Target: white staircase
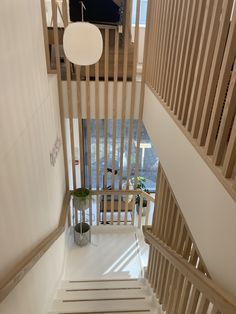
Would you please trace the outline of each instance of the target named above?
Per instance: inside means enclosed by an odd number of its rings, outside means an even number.
[[[150,289],[145,284],[145,279],[109,279],[107,280],[72,281],[62,281],[61,288],[57,291],[56,300],[53,302],[51,312],[48,314],[81,314],[90,313],[88,314],[107,313],[105,314],[126,313],[132,314],[139,313],[163,313],[157,308],[157,303],[151,295]]]

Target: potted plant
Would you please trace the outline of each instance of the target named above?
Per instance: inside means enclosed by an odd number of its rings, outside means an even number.
[[[137,184],[134,184],[134,178],[132,178],[132,185],[133,183],[135,189],[139,189],[148,193],[148,194],[150,193],[148,189],[146,187],[146,179],[144,177],[140,176],[138,176],[137,179]],[[142,209],[142,216],[145,216],[146,214],[147,200],[144,196],[143,200]],[[139,215],[140,203],[140,195],[136,195],[135,203],[136,205],[136,210]]]
[[[77,245],[82,246],[83,246],[89,243],[91,238],[91,234],[90,227],[85,221],[85,211],[90,205],[90,192],[88,189],[84,188],[79,188],[72,191],[71,194],[73,198],[73,202],[74,210],[76,211],[80,210],[80,223],[75,222],[77,223],[76,224],[74,228],[74,238]]]
[[[84,188],[77,188],[71,192],[71,194],[73,198],[73,205],[76,210],[84,210],[88,208],[89,206],[90,195],[90,191],[88,189]]]

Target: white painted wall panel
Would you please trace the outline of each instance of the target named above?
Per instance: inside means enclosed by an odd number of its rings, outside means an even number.
[[[64,169],[62,147],[59,153],[55,167],[50,165],[50,153],[58,136],[61,138],[56,78],[52,76],[48,77],[46,70],[41,16],[40,1],[36,0],[2,0],[0,14],[1,23],[0,34],[0,49],[1,53],[0,66],[0,161],[0,243],[1,250],[0,267],[0,279],[23,257],[57,226],[65,189],[64,178]]]
[[[227,290],[236,295],[236,251],[235,247],[236,233],[235,223],[236,219],[236,203],[227,192],[216,177],[184,135],[147,86],[145,95],[144,122],[152,142],[156,150],[178,202],[181,208],[200,251],[213,279],[219,283]]]
[[[11,314],[15,313],[20,314],[46,314],[49,310],[57,288],[60,282],[64,262],[65,242],[65,233],[63,233],[55,243],[35,265],[32,270],[28,273],[12,292],[0,305],[0,314]],[[45,279],[47,279],[47,284],[45,284]]]

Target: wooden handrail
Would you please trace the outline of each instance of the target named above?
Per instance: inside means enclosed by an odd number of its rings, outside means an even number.
[[[143,197],[144,197],[154,202],[155,200],[156,199],[149,194],[144,191],[140,190],[136,189],[138,190],[92,190],[91,193],[93,195],[141,195],[142,193]]]
[[[111,225],[113,224],[114,212],[116,212],[118,216],[117,221],[119,225],[121,222],[121,211],[125,215],[124,220],[124,225],[128,224],[127,223],[127,214],[132,212],[132,219],[131,224],[134,225],[135,223],[135,217],[137,217],[137,223],[139,228],[141,227],[142,221],[143,207],[136,213],[135,209],[135,205],[137,200],[135,196],[139,195],[140,199],[139,200],[139,204],[138,208],[140,208],[140,204],[144,204],[143,200],[146,199],[147,201],[145,208],[145,224],[148,224],[149,219],[151,211],[150,212],[151,204],[155,202],[155,198],[143,191],[138,189],[134,190],[109,190],[103,189],[105,190],[91,190],[91,195],[96,196],[97,202],[97,217],[104,212],[103,218],[105,222],[107,218],[107,212],[109,212]],[[105,198],[103,203],[103,199],[99,205],[99,195]],[[97,225],[101,224],[98,217]],[[107,197],[110,197],[109,201]],[[119,198],[115,200],[115,197]],[[102,210],[100,207],[101,204]]]
[[[94,195],[137,195],[141,193],[141,191],[139,190],[108,190],[104,189],[102,190],[91,190],[91,194]]]
[[[142,193],[143,197],[153,202],[155,202],[155,198],[146,192],[144,191],[142,191]]]
[[[0,284],[0,302],[2,302],[7,296],[24,277],[33,267],[37,262],[47,251],[60,236],[64,232],[65,228],[67,214],[67,210],[69,205],[70,197],[70,193],[66,192],[64,198],[60,216],[59,223],[56,229],[52,232],[41,242],[28,254],[7,273],[3,279]]]
[[[195,288],[207,298],[220,312],[230,314],[236,314],[236,298],[224,290],[215,283],[201,272],[198,270],[173,250],[169,248],[166,244],[157,238],[151,231],[151,226],[143,226],[143,231],[146,242],[152,246],[166,258],[189,282],[193,284]]]

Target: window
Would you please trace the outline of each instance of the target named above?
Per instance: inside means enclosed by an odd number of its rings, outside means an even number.
[[[158,159],[150,141],[150,139],[147,132],[143,124],[141,132],[141,139],[139,155],[139,166],[138,175],[144,177],[146,180],[146,188],[150,190],[150,192],[154,192],[156,188],[156,177],[157,173]],[[92,182],[92,188],[96,190],[96,170],[97,166],[96,157],[96,120],[92,118],[90,127],[91,135],[91,160]],[[99,145],[100,149],[99,172],[99,180],[100,188],[104,187],[103,186],[104,160],[104,120],[100,120],[99,124],[100,134]],[[125,128],[123,166],[122,182],[125,183],[127,176],[128,146],[129,138],[129,129],[130,121],[126,119]],[[116,137],[115,166],[119,173],[120,163],[121,133],[121,120],[117,120],[116,127]],[[134,120],[134,126],[132,134],[133,139],[132,143],[131,160],[131,169],[130,178],[134,177],[135,165],[136,144],[138,125],[138,120]],[[108,162],[107,167],[112,169],[112,120],[108,120],[108,137],[107,141],[108,149]],[[88,160],[87,156],[88,151],[87,142],[87,130],[86,120],[83,120],[85,156],[85,177],[86,185],[88,185]],[[119,174],[115,178],[115,188],[118,189]],[[108,185],[112,184],[108,181]]]
[[[148,0],[141,0],[140,7],[140,19],[139,24],[142,25],[146,25],[146,21],[147,7]],[[136,16],[137,0],[133,0],[133,4],[132,17],[132,24],[135,24]]]

